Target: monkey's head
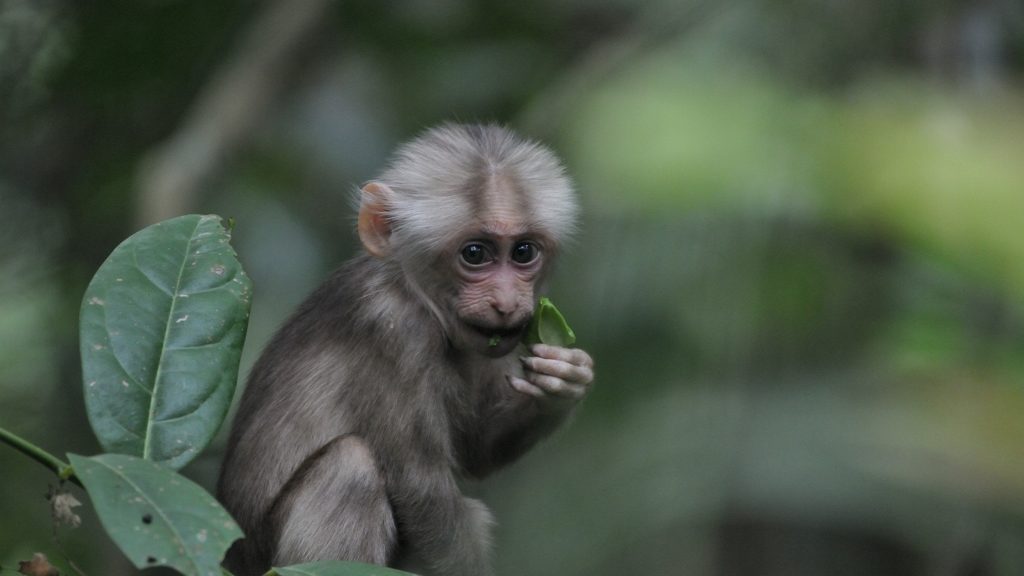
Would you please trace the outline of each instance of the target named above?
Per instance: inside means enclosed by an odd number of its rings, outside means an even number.
[[[358,228],[363,247],[372,255],[397,264],[412,291],[421,297],[436,318],[449,341],[457,348],[494,357],[506,355],[516,347],[533,313],[537,293],[561,246],[576,227],[577,208],[572,186],[560,162],[546,147],[522,139],[500,126],[446,125],[432,129],[400,148],[388,169],[380,177],[361,188]]]

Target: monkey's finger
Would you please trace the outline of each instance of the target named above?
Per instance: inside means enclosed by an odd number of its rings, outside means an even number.
[[[582,398],[586,393],[586,385],[569,382],[559,378],[542,374],[531,372],[526,372],[527,379],[534,385],[550,395],[576,400]]]
[[[574,348],[567,348],[542,344],[536,344],[530,347],[530,351],[536,356],[554,360],[560,360],[582,367],[593,368],[593,361],[589,354],[582,349]]]
[[[593,372],[590,368],[579,366],[560,360],[553,360],[537,357],[523,357],[521,360],[525,367],[530,370],[537,373],[556,377],[571,382],[582,384],[589,384],[593,379]]]
[[[527,380],[513,376],[506,376],[509,383],[515,390],[533,397],[540,398],[546,396],[545,392]]]

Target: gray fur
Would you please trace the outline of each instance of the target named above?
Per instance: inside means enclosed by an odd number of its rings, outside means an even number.
[[[270,523],[277,531],[271,538],[276,544],[273,554],[273,565],[282,566],[298,563],[310,558],[327,558],[338,556],[368,563],[385,564],[396,541],[396,528],[385,488],[384,479],[368,446],[357,437],[349,435],[335,438],[307,460],[291,478],[269,512]]]
[[[392,256],[380,259],[363,254],[348,262],[313,293],[269,343],[251,372],[233,429],[218,488],[218,495],[248,536],[229,552],[228,564],[237,576],[262,574],[272,563],[346,559],[418,568],[428,575],[483,576],[490,573],[488,562],[491,516],[482,503],[462,497],[458,480],[482,477],[521,455],[563,420],[569,408],[554,411],[508,385],[507,375],[521,375],[520,348],[499,359],[453,348],[448,336],[452,279],[442,263],[454,240],[494,198],[496,177],[509,184],[503,187],[536,234],[549,239],[552,251],[565,237],[577,217],[571,185],[560,164],[548,150],[499,127],[447,125],[428,132],[400,149],[380,180],[395,193],[388,216],[393,227]]]

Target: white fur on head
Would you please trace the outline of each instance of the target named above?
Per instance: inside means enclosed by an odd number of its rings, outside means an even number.
[[[399,148],[389,166],[378,180],[392,190],[394,198],[387,210],[392,245],[436,252],[450,245],[454,238],[481,217],[481,206],[496,177],[513,183],[507,194],[516,194],[515,203],[523,213],[519,215],[528,228],[560,244],[574,231],[578,212],[572,184],[560,162],[548,148],[520,137],[499,125],[445,124],[429,130]]]

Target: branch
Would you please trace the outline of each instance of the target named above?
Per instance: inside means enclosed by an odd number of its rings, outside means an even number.
[[[289,85],[296,71],[301,69],[312,41],[330,20],[326,15],[333,4],[330,0],[273,0],[268,2],[236,47],[233,54],[199,94],[178,130],[164,143],[143,159],[138,176],[139,196],[136,218],[142,226],[190,211],[202,186],[223,167],[224,161],[245,144]]]
[[[74,474],[73,468],[69,464],[30,442],[3,428],[0,428],[0,440],[48,468],[52,471],[62,480],[68,480],[77,485],[83,487],[80,481]]]

